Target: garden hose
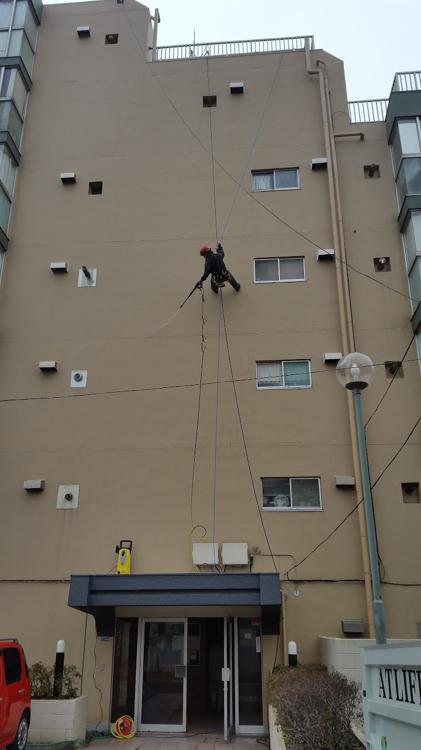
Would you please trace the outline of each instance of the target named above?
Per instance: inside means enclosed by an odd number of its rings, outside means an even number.
[[[134,721],[131,717],[127,715],[123,715],[116,720],[114,724],[112,724],[110,729],[111,733],[115,738],[120,739],[131,739],[135,736],[136,730],[135,726]]]

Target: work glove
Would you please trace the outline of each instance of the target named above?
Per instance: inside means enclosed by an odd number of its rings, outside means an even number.
[[[203,285],[201,281],[198,281],[195,286],[196,289],[202,289],[203,287]]]

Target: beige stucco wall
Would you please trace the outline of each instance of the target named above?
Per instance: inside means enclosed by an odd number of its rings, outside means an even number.
[[[208,87],[219,97],[212,115],[215,156],[237,180],[245,169],[244,186],[250,188],[250,169],[299,166],[301,190],[258,194],[258,199],[323,248],[333,244],[326,173],[311,171],[311,158],[325,155],[318,82],[306,74],[304,52],[179,61],[147,66],[144,59],[149,12],[133,1],[119,5],[107,1],[44,8],[17,187],[10,245],[0,295],[0,398],[69,396],[120,390],[128,393],[1,403],[0,471],[7,521],[0,529],[1,578],[27,582],[1,584],[1,631],[20,636],[31,662],[39,658],[52,661],[56,639],[66,639],[69,661],[81,666],[85,615],[67,608],[67,583],[44,583],[45,579],[68,579],[71,573],[105,573],[115,566],[114,546],[122,538],[134,539],[133,572],[194,572],[190,547],[203,533],[191,528],[202,523],[211,541],[218,300],[205,288],[206,346],[193,504],[190,491],[197,404],[200,357],[201,307],[198,293],[175,315],[177,308],[202,272],[198,249],[202,242],[215,243],[210,158],[167,101],[164,90],[201,141],[210,147],[209,111],[201,106]],[[263,518],[281,578],[331,531],[355,505],[355,493],[336,489],[333,475],[354,474],[345,393],[337,384],[333,368],[323,364],[323,352],[341,351],[335,264],[317,262],[317,250],[240,191],[223,238],[229,266],[243,285],[240,294],[224,289],[224,303],[231,356],[254,481],[259,497],[261,476],[321,476],[322,512],[263,512]],[[393,271],[378,278],[407,295],[390,159],[383,124],[364,126],[365,140],[341,140],[337,146],[348,258],[351,265],[376,278],[372,257],[390,255]],[[297,641],[302,660],[318,659],[318,634],[341,636],[341,619],[366,617],[358,521],[355,513],[319,551],[289,574],[300,582],[284,582],[286,637]],[[254,572],[274,571],[249,478],[231,383],[220,384],[216,541],[244,541],[256,549]],[[387,581],[416,581],[420,558],[417,532],[421,505],[403,505],[399,483],[419,480],[419,438],[415,435],[375,490],[377,530]],[[357,348],[370,354],[376,363],[400,358],[411,337],[409,301],[350,271],[349,280]],[[411,428],[419,402],[419,363],[407,361],[403,380],[398,378],[367,431],[372,479],[376,478]],[[310,358],[314,379],[310,390],[257,391],[254,381],[256,360]],[[417,589],[383,587],[389,636],[414,638],[421,611]],[[253,257],[305,256],[306,283],[254,285]],[[348,129],[342,62],[319,50],[328,67],[335,126]],[[108,717],[113,643],[98,642],[96,679],[103,692],[103,713]],[[218,227],[224,227],[238,187],[215,165]],[[100,720],[98,697],[92,682],[94,631],[89,617],[85,670],[91,723]],[[63,511],[55,508],[58,484],[80,484],[79,509]],[[364,394],[364,410],[368,417],[387,385],[383,367],[377,367],[375,384]],[[78,289],[76,272],[83,264],[98,269],[96,288]],[[87,391],[69,388],[71,369],[88,369]],[[24,479],[44,477],[46,490],[37,496],[23,493]],[[46,358],[59,361],[59,373],[45,377],[36,364]],[[364,180],[363,164],[379,162],[381,180]],[[70,263],[68,275],[53,276],[48,264],[61,259]],[[58,177],[62,171],[76,171],[78,184],[63,188]],[[232,98],[227,84],[244,80],[246,95]],[[231,379],[225,343],[221,355],[221,380]],[[103,196],[88,196],[91,179],[104,181]],[[275,648],[272,642],[264,651],[264,674],[269,670]],[[79,40],[74,28],[90,24],[92,38]],[[273,90],[255,147],[251,149],[271,86]],[[119,45],[104,46],[104,34],[119,33]],[[143,391],[173,384],[184,388]]]

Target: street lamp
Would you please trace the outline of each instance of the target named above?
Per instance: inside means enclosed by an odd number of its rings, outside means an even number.
[[[377,644],[386,644],[386,638],[384,608],[381,594],[380,579],[372,497],[369,473],[366,442],[361,400],[361,391],[369,385],[374,376],[374,367],[371,359],[362,353],[354,352],[341,359],[336,368],[338,381],[343,386],[352,391],[354,399],[356,424],[359,455],[368,543],[373,594],[373,611],[376,640]]]

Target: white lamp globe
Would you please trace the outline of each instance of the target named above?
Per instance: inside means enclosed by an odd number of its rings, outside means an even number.
[[[347,355],[340,360],[336,368],[336,372],[339,383],[343,386],[351,390],[356,388],[363,389],[367,387],[372,381],[374,377],[374,366],[372,360],[366,355],[358,352],[354,352]]]

